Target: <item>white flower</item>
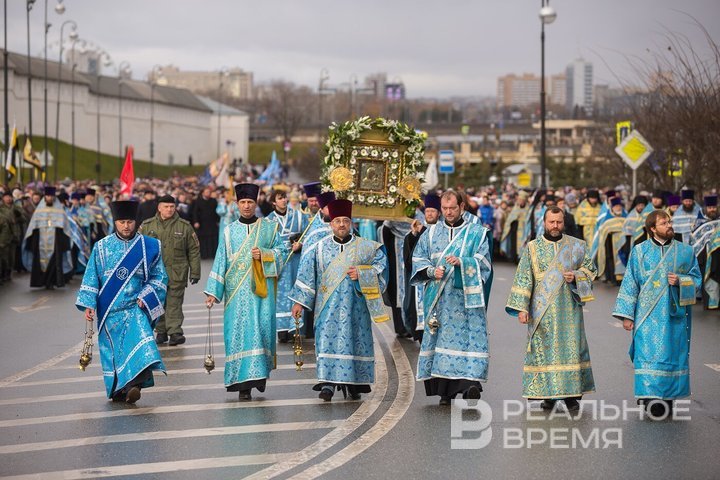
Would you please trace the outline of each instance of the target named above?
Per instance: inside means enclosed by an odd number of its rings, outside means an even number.
[[[375,198],[372,196],[368,196],[367,199],[367,203],[371,204],[375,202]]]
[[[378,156],[378,151],[376,150],[372,150],[371,155],[371,156],[376,157]]]
[[[378,203],[381,204],[385,204],[386,200],[384,197],[382,197],[378,199]]]
[[[353,194],[349,194],[347,198],[350,201],[354,201],[354,196]]]
[[[389,205],[391,205],[395,204],[395,198],[393,197],[389,197],[387,201]]]
[[[398,153],[397,151],[393,151],[392,156],[392,158],[398,158]]]
[[[415,152],[415,148],[414,146],[410,146],[408,149],[408,152],[413,153]]]
[[[361,153],[362,156],[367,156],[368,152],[367,154],[367,149],[363,148],[360,153]]]
[[[396,180],[397,179],[397,175],[396,174],[392,174],[391,177],[392,180]]]
[[[389,190],[391,193],[395,193],[397,190],[398,189],[394,186],[390,186],[389,189]]]
[[[350,160],[350,164],[353,165],[357,164],[356,163],[356,158],[352,157]]]
[[[398,168],[398,164],[397,163],[393,163],[391,166],[391,170],[392,169],[394,170]]]
[[[389,152],[385,151],[382,152],[382,157],[385,158],[387,158],[389,156]]]
[[[361,194],[359,194],[357,198],[358,200],[358,201],[362,202],[365,201],[365,196]]]
[[[357,155],[358,153],[359,152],[355,149],[352,150],[352,155],[353,157]]]
[[[350,173],[353,175],[355,175],[356,171],[355,169],[350,169]]]

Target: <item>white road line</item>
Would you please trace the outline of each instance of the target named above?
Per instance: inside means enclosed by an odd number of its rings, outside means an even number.
[[[720,364],[704,364],[708,367],[718,372],[720,372]]]
[[[154,431],[126,434],[78,438],[67,440],[40,442],[0,446],[0,454],[9,454],[77,447],[101,445],[114,443],[193,438],[259,433],[336,428],[346,420],[337,420],[306,422],[295,422],[247,425],[236,426],[178,430]]]
[[[23,378],[25,378],[41,371],[46,370],[51,367],[74,355],[79,355],[81,349],[84,343],[84,341],[74,346],[62,353],[52,358],[33,367],[6,378],[0,381],[0,388],[7,386]]]
[[[10,388],[25,387],[71,383],[79,383],[99,380],[95,374],[91,376],[77,377],[59,378],[47,380],[43,380],[28,382],[16,382],[12,384],[4,385],[0,385],[0,388]],[[204,368],[197,368],[193,369],[186,369],[168,370],[166,375],[181,375],[188,374],[207,373]],[[295,364],[280,364],[275,368],[279,370],[288,370],[295,369]],[[303,369],[314,369],[317,364],[311,363],[307,363],[303,365]]]
[[[371,397],[362,402],[361,406],[339,427],[324,437],[291,456],[287,456],[281,463],[277,463],[245,478],[255,480],[274,478],[286,472],[313,459],[349,436],[374,414],[382,402],[387,392],[388,384],[388,375],[385,357],[377,342],[377,336],[375,340],[374,351],[379,353],[376,357],[376,382],[373,386],[374,391]]]
[[[378,325],[386,342],[390,347],[398,375],[398,390],[391,406],[382,417],[367,431],[340,451],[322,462],[313,465],[291,478],[295,480],[314,479],[345,464],[375,444],[385,435],[394,428],[407,411],[414,397],[414,389],[415,381],[412,369],[405,353],[388,324],[382,324]]]
[[[75,400],[90,398],[106,398],[105,392],[99,391],[83,393],[15,398],[0,400],[0,406],[6,405],[39,403]],[[213,383],[211,384],[200,384],[176,386],[157,386],[143,390],[143,398],[149,394],[197,390],[220,390],[225,388],[222,383]],[[267,380],[267,386],[284,386],[313,385],[317,383],[317,379],[314,378],[310,379],[272,380]]]
[[[0,477],[7,480],[77,480],[146,474],[185,471],[255,465],[272,464],[294,455],[293,451],[288,453],[233,456],[186,460],[124,465],[71,470],[12,476]]]
[[[248,402],[219,403],[215,404],[211,403],[149,407],[131,408],[120,410],[90,412],[20,419],[6,420],[0,421],[1,428],[68,422],[103,419],[117,417],[179,413],[254,408],[263,408],[314,405],[312,406],[331,405],[330,402],[325,402],[316,398],[304,398],[300,399],[268,400],[256,400]],[[332,403],[359,403],[351,400],[339,400]]]

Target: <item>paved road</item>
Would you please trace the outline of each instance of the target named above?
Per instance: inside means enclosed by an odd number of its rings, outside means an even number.
[[[312,350],[307,353],[303,372],[295,372],[290,345],[279,345],[279,369],[274,372],[267,391],[249,403],[240,403],[222,387],[222,339],[219,310],[214,309],[217,370],[208,376],[202,367],[206,322],[201,285],[192,287],[186,296],[186,345],[161,349],[168,368],[168,377],[156,377],[156,388],[145,390],[139,404],[131,407],[105,400],[97,357],[85,373],[76,368],[84,324],[73,303],[77,283],[56,291],[29,290],[27,277],[19,277],[10,287],[0,287],[0,478],[243,478],[416,478],[556,478],[560,477],[717,478],[720,467],[720,315],[695,309],[691,361],[693,394],[686,421],[652,422],[635,418],[602,420],[593,414],[593,404],[584,405],[580,419],[535,414],[503,416],[503,408],[520,405],[521,373],[525,336],[524,328],[502,311],[514,270],[508,264],[497,264],[489,312],[491,372],[482,397],[492,411],[492,420],[482,434],[493,436],[482,449],[452,449],[451,408],[438,406],[413,379],[418,347],[408,340],[397,340],[387,324],[376,326],[377,380],[373,393],[359,403],[336,397],[331,403],[322,402],[310,388],[314,381]],[[610,316],[616,289],[599,283],[596,287],[597,300],[587,305],[586,324],[598,393],[586,397],[614,406],[632,405],[632,368],[627,355],[628,335]],[[480,432],[456,432],[463,439],[478,439]],[[551,448],[551,436],[557,446],[570,445],[575,437],[575,448]],[[463,418],[471,421],[480,417],[468,411]],[[613,441],[604,450],[603,440]],[[207,276],[209,263],[202,264]],[[528,448],[528,437],[536,442]]]

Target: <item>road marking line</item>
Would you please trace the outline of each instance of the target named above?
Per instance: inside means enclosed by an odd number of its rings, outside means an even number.
[[[68,358],[73,355],[78,355],[85,342],[83,341],[74,346],[62,353],[52,358],[33,367],[6,378],[0,381],[0,388],[5,387],[19,380],[32,375],[40,371],[44,371]]]
[[[377,336],[374,340],[374,350],[382,353],[376,356],[376,382],[373,387],[374,391],[342,425],[302,450],[286,456],[282,461],[257,472],[245,479],[269,479],[282,474],[313,459],[349,436],[371,417],[381,404],[387,392],[388,384],[388,374],[385,356],[377,342]],[[334,401],[325,403],[336,403]]]
[[[71,394],[65,394],[36,397],[27,397],[6,399],[0,400],[0,406],[7,405],[40,403],[82,399],[87,398],[106,398],[105,392],[99,391],[94,392]],[[202,384],[175,386],[157,386],[143,390],[143,396],[150,394],[169,392],[200,390],[214,390],[225,389],[224,385],[213,383],[211,384]],[[267,380],[267,386],[283,386],[314,385],[318,382],[316,378],[310,379]]]
[[[415,378],[408,359],[402,347],[387,323],[378,326],[386,342],[390,348],[398,375],[398,390],[391,406],[379,420],[373,426],[357,439],[338,452],[322,462],[313,465],[291,478],[296,480],[316,478],[345,464],[375,444],[390,431],[394,428],[407,411],[413,400],[415,391]]]
[[[708,367],[718,372],[720,372],[720,364],[704,364]]]
[[[316,398],[303,398],[301,399],[267,400],[255,400],[248,402],[219,403],[215,404],[211,403],[135,408],[131,407],[121,410],[91,412],[19,419],[7,420],[0,421],[0,428],[36,425],[51,423],[57,423],[131,416],[210,411],[252,408],[261,408],[280,407],[313,405],[313,406],[350,403],[360,403],[352,400],[341,400],[330,402],[325,402]]]
[[[0,388],[28,387],[34,386],[49,385],[69,383],[78,383],[94,381],[98,380],[97,376],[93,375],[94,376],[77,377],[59,378],[48,380],[44,380],[28,382],[16,382],[12,384],[4,385],[0,386]],[[166,375],[178,375],[202,373],[207,373],[204,368],[196,368],[192,369],[186,369],[168,370]],[[293,370],[296,368],[294,364],[280,364],[275,368],[279,370]],[[314,369],[317,364],[311,363],[307,363],[303,365],[303,369]],[[216,365],[216,367],[221,367],[221,365]]]
[[[12,307],[10,308],[18,313],[24,313],[51,308],[51,306],[43,306],[50,300],[50,296],[42,296],[30,305],[28,306]]]
[[[205,469],[270,464],[275,463],[293,455],[293,451],[276,454],[244,455],[238,456],[208,458],[177,461],[171,461],[90,468],[64,471],[45,472],[34,474],[0,477],[7,480],[81,480],[95,478],[105,478],[109,477],[197,470]]]
[[[226,427],[215,427],[195,429],[157,431],[78,438],[67,440],[39,442],[13,445],[0,446],[0,454],[10,454],[76,447],[101,445],[128,442],[180,439],[185,438],[195,438],[256,433],[279,432],[335,428],[341,425],[345,420],[336,420],[305,422],[293,422],[246,425]]]

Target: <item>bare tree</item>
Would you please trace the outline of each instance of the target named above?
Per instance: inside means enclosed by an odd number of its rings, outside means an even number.
[[[317,99],[310,88],[303,86],[298,86],[291,82],[277,80],[271,82],[258,106],[263,110],[271,124],[275,126],[284,141],[289,141],[301,126],[311,124]]]
[[[701,46],[695,45],[684,35],[667,30],[662,37],[662,44],[649,60],[637,58],[628,58],[636,76],[635,80],[620,79],[628,97],[636,126],[654,147],[656,151],[652,158],[638,170],[639,181],[647,186],[654,185],[668,189],[673,187],[674,179],[668,175],[668,170],[679,160],[683,161],[683,173],[678,187],[686,186],[699,191],[707,191],[720,185],[720,94],[720,48],[700,22],[693,18],[694,23],[702,33],[707,44],[701,53]],[[645,93],[637,94],[637,81]]]

